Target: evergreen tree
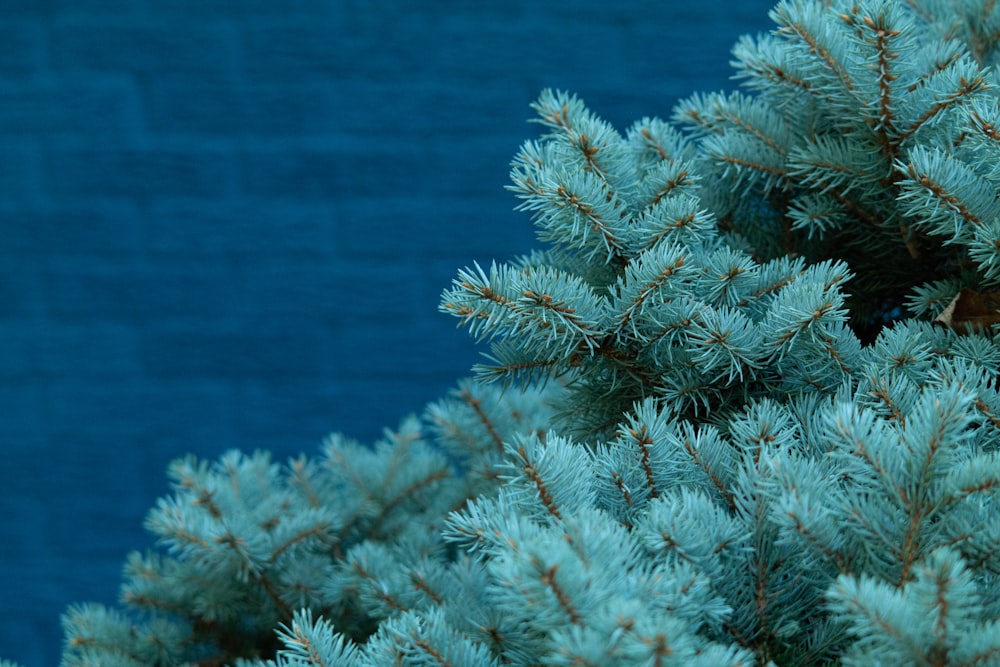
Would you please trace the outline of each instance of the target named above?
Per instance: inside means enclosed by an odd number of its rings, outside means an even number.
[[[175,491],[152,510],[146,523],[166,550],[128,557],[122,598],[135,614],[88,604],[66,613],[63,665],[734,665],[1000,665],[1000,208],[1000,105],[995,90],[1000,7],[988,0],[831,2],[784,0],[772,11],[776,31],[740,41],[733,50],[748,93],[695,95],[677,106],[671,123],[646,117],[621,134],[567,93],[544,91],[534,106],[545,134],[524,144],[512,164],[512,188],[549,246],[508,264],[465,268],[442,296],[441,308],[491,346],[491,359],[450,396],[369,448],[333,435],[319,456],[276,465],[264,454],[227,454],[214,464],[183,458],[170,468]]]

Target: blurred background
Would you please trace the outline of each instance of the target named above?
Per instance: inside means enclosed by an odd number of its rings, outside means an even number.
[[[317,450],[323,436],[337,430],[367,443],[452,389],[483,352],[437,308],[439,295],[462,266],[512,258],[537,246],[528,214],[511,211],[517,200],[506,190],[510,162],[522,141],[539,135],[528,106],[545,86],[573,91],[622,131],[642,116],[668,117],[675,102],[693,92],[732,89],[729,49],[741,33],[767,31],[770,0],[563,1],[519,0],[0,0],[0,656],[34,667],[57,664],[62,638],[58,615],[75,600],[116,603],[121,566],[128,551],[153,546],[141,523],[156,498],[168,492],[164,471],[169,461],[190,452],[213,459],[229,448],[272,450],[276,461]]]

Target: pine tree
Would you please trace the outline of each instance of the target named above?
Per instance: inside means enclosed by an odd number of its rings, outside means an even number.
[[[831,2],[784,0],[770,13],[778,29],[735,45],[736,66],[748,93],[695,95],[677,106],[671,123],[646,117],[621,134],[566,92],[544,91],[534,107],[545,134],[524,144],[512,164],[512,188],[548,246],[507,264],[462,269],[440,306],[492,349],[472,380],[370,449],[333,435],[320,456],[274,465],[266,454],[228,453],[215,465],[184,458],[170,467],[175,491],[152,510],[146,523],[166,550],[128,557],[122,598],[139,616],[91,604],[67,611],[64,665],[734,665],[1000,665],[1000,168],[1000,102],[996,95],[1000,8],[988,0]]]
[[[851,315],[866,342],[902,313],[905,298],[917,312],[939,312],[963,287],[976,291],[994,288],[1000,275],[996,197],[998,118],[995,77],[985,66],[996,64],[999,15],[993,2],[907,2],[825,3],[784,0],[770,14],[779,28],[768,36],[742,38],[735,48],[737,74],[756,95],[696,95],[678,106],[672,118],[700,138],[702,172],[714,185],[702,194],[723,226],[741,233],[759,258],[798,255],[813,261],[831,257],[848,260],[856,275]]]

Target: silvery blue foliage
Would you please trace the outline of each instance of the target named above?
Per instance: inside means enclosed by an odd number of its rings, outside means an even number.
[[[675,109],[674,124],[646,117],[621,134],[570,94],[544,90],[534,107],[545,134],[524,144],[513,162],[511,189],[534,218],[545,248],[506,264],[465,267],[442,296],[441,308],[491,347],[490,360],[450,395],[370,448],[332,435],[319,456],[277,465],[265,454],[228,453],[214,464],[184,458],[170,468],[175,491],[152,510],[146,522],[164,549],[128,558],[122,598],[137,616],[91,604],[67,611],[64,665],[706,665],[1000,665],[1000,297],[999,106],[994,90],[1000,10],[993,2],[781,1],[773,11],[774,33],[740,40],[733,52],[749,93],[694,95]]]

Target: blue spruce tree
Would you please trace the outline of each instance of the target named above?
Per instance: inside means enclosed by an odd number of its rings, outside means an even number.
[[[671,123],[647,117],[620,134],[570,94],[545,90],[534,106],[545,134],[524,144],[513,162],[511,187],[548,247],[507,264],[465,268],[442,296],[441,308],[491,347],[490,359],[448,396],[371,448],[331,435],[319,456],[276,465],[264,454],[229,453],[214,464],[183,458],[169,469],[175,492],[151,510],[146,524],[166,549],[128,557],[122,596],[132,612],[81,604],[66,611],[64,665],[349,665],[706,665],[1000,665],[1000,167],[1000,110],[995,73],[1000,7],[988,0],[831,2],[784,0],[772,11],[775,32],[739,41],[734,51],[747,93],[695,95],[677,106]]]

